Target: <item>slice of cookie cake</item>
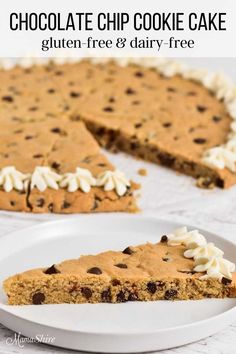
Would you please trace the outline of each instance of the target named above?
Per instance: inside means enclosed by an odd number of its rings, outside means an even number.
[[[127,179],[122,172],[116,169],[101,152],[99,146],[82,122],[73,122],[63,119],[45,121],[42,127],[42,122],[26,123],[17,123],[6,125],[6,130],[0,132],[2,143],[0,150],[0,164],[2,168],[0,172],[0,209],[19,211],[66,213],[118,211],[137,211],[133,192],[138,186]],[[11,138],[14,133],[14,142]]]
[[[184,227],[177,230],[172,234],[162,236],[160,242],[154,244],[148,243],[137,246],[129,246],[122,251],[106,251],[96,255],[81,256],[77,259],[67,260],[59,264],[54,264],[47,268],[34,269],[8,278],[4,283],[4,288],[10,305],[76,303],[96,303],[107,302],[116,303],[130,301],[181,300],[234,297],[236,296],[236,280],[235,265],[223,257],[223,252],[212,243],[207,243],[206,238],[196,230],[189,231]]]

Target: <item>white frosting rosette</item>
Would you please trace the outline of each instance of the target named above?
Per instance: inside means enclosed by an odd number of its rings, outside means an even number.
[[[224,252],[220,249],[216,247],[213,243],[207,243],[205,238],[198,230],[188,231],[186,227],[181,227],[172,233],[168,235],[168,245],[175,246],[183,245],[187,248],[184,252],[184,257],[194,259],[194,265],[193,270],[198,272],[206,273],[198,278],[200,279],[216,278],[222,281],[222,278],[232,279],[232,274],[235,270],[235,264],[223,258]]]
[[[50,167],[42,166],[37,166],[31,176],[30,185],[30,189],[36,188],[40,191],[43,192],[48,188],[55,189],[53,190],[58,190],[59,188],[58,182],[61,180],[61,176],[50,169]]]
[[[118,170],[114,170],[116,171],[106,171],[98,175],[97,180],[97,186],[103,186],[105,191],[108,191],[115,190],[116,192],[119,196],[123,196],[126,192],[129,187],[130,187],[130,183],[128,179],[125,177],[124,173]]]
[[[24,190],[25,189],[26,181],[28,180],[29,176],[28,174],[24,174],[20,172],[13,166],[9,166],[2,168],[0,171],[0,185],[4,190],[5,192],[9,192],[13,190],[14,189],[20,191]]]
[[[75,173],[67,173],[63,175],[61,180],[60,183],[60,187],[65,188],[70,192],[74,192],[80,189],[85,193],[87,193],[91,190],[91,186],[95,186],[96,184],[96,179],[94,178],[89,170],[77,167]]]

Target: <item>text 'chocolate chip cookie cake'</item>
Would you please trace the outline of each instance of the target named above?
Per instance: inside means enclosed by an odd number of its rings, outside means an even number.
[[[86,60],[61,64],[50,62],[44,65],[16,66],[10,69],[0,69],[0,108],[1,139],[0,158],[0,208],[5,210],[64,213],[111,211],[136,211],[134,191],[138,186],[111,164],[101,152],[98,143],[107,149],[124,151],[137,157],[163,165],[197,178],[199,186],[209,188],[216,186],[226,188],[236,183],[236,127],[233,121],[236,117],[236,89],[221,75],[210,74],[201,70],[192,70],[178,63],[158,58],[154,60],[123,59],[109,60]]]

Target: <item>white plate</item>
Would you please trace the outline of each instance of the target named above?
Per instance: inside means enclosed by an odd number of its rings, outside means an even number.
[[[54,345],[72,349],[98,352],[123,353],[159,350],[178,346],[202,339],[221,330],[236,318],[236,299],[230,299],[222,300],[210,299],[198,301],[161,301],[144,303],[138,302],[132,302],[120,304],[46,305],[36,306],[7,306],[4,294],[0,292],[0,321],[6,326],[29,337],[40,335],[47,337],[55,337]],[[99,252],[108,249],[123,249],[127,246],[147,242],[157,242],[162,234],[168,233],[180,225],[171,222],[141,216],[119,215],[82,215],[44,224],[15,232],[0,238],[0,286],[3,279],[15,273],[34,267],[48,266],[68,258],[77,258],[82,254]],[[209,241],[213,241],[224,250],[227,258],[236,262],[236,246],[220,237],[207,232],[203,231]]]

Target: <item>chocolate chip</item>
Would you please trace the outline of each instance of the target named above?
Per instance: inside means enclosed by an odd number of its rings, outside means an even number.
[[[102,167],[108,166],[104,163],[98,163],[97,166]]]
[[[81,116],[80,115],[77,115],[70,117],[70,120],[73,121],[80,121],[81,120]]]
[[[197,105],[196,107],[199,112],[202,113],[206,111],[207,109],[207,107],[201,105]]]
[[[13,97],[9,95],[5,95],[7,96],[3,96],[2,99],[2,100],[10,103],[14,101]]]
[[[141,77],[145,76],[144,75],[144,73],[140,71],[138,71],[134,73],[135,76],[140,78]]]
[[[115,266],[122,269],[126,269],[129,267],[127,265],[122,263],[115,264]]]
[[[136,91],[131,88],[127,88],[125,92],[127,95],[132,95],[136,93]]]
[[[102,302],[106,302],[110,303],[112,299],[111,294],[111,290],[109,289],[105,290],[101,293],[101,298]]]
[[[217,123],[222,120],[222,117],[218,116],[214,116],[213,115],[212,120]]]
[[[43,207],[45,203],[45,200],[43,198],[39,198],[38,200],[37,198],[36,205],[38,207]]]
[[[175,298],[177,294],[177,290],[171,289],[169,291],[168,289],[165,293],[165,299],[168,300]]]
[[[131,150],[134,150],[139,148],[140,146],[138,142],[131,142],[130,145]]]
[[[22,119],[18,117],[13,116],[12,118],[11,116],[11,120],[15,121],[22,122]]]
[[[10,205],[13,206],[15,206],[15,201],[10,201]]]
[[[63,75],[63,71],[61,71],[57,70],[59,71],[55,71],[55,75],[59,76]]]
[[[54,127],[56,128],[52,128],[51,131],[51,132],[56,133],[61,133],[61,129],[58,127]]]
[[[157,286],[155,282],[148,282],[147,284],[147,288],[150,293],[153,294],[156,292],[157,288]]]
[[[64,111],[68,111],[70,108],[70,106],[68,105],[64,105],[63,109]],[[77,119],[73,119],[76,120],[77,120]],[[71,120],[73,120],[72,118]],[[78,119],[78,120],[79,120],[80,119]]]
[[[60,167],[61,166],[60,163],[55,162],[54,161],[51,165],[52,168],[58,170]]]
[[[172,260],[172,259],[167,257],[164,257],[161,259],[165,262],[171,262]]]
[[[92,296],[92,292],[90,288],[86,287],[82,287],[81,290],[82,295],[87,299],[91,298]]]
[[[87,273],[99,275],[102,274],[102,270],[100,268],[96,267],[93,267],[89,269],[88,268]]]
[[[50,112],[47,112],[45,113],[47,117],[55,117],[55,115],[54,114]]]
[[[33,139],[33,136],[29,135],[27,135],[26,137],[25,135],[25,140],[29,140]]]
[[[105,131],[106,130],[102,127],[100,127],[96,132],[96,134],[100,136],[104,135]]]
[[[119,302],[126,302],[126,300],[125,295],[123,291],[121,291],[117,294],[116,298],[118,303]]]
[[[37,154],[33,155],[33,158],[42,158],[44,156],[41,154]]]
[[[48,89],[48,93],[51,94],[55,93],[55,89]]]
[[[137,129],[141,127],[142,127],[143,124],[141,123],[137,123],[135,124],[135,128],[137,128]]]
[[[161,238],[160,242],[162,243],[166,243],[168,240],[168,239],[167,235],[163,235]]]
[[[23,130],[21,129],[17,129],[19,130],[15,130],[14,133],[15,134],[19,134],[23,132]]]
[[[131,136],[132,141],[133,140],[136,140],[137,139],[137,135],[135,134]]]
[[[53,212],[54,204],[52,203],[51,202],[48,206],[48,210],[51,212]]]
[[[175,161],[175,158],[171,156],[168,154],[163,153],[159,153],[157,156],[157,157],[160,161],[161,164],[168,167],[174,166],[173,165]]]
[[[224,180],[223,180],[219,178],[217,178],[215,184],[216,182],[216,186],[220,188],[224,188],[225,183]]]
[[[112,283],[113,286],[117,286],[120,285],[120,281],[117,279],[112,279],[111,283]]]
[[[108,106],[106,107],[105,108],[104,106],[103,111],[108,112],[113,112],[114,110],[112,107]]]
[[[110,103],[114,103],[115,101],[114,97],[110,97],[108,101]]]
[[[27,74],[29,74],[33,71],[29,68],[27,68],[23,71]]]
[[[223,276],[221,281],[223,285],[227,285],[231,283],[232,281],[232,280],[225,277],[224,278]]]
[[[128,297],[128,301],[138,301],[139,299],[137,294],[135,293],[130,293]]]
[[[163,123],[163,127],[167,128],[171,126],[173,124],[169,122],[165,122],[167,123]]]
[[[70,91],[70,97],[75,98],[77,98],[81,96],[81,94],[77,92],[72,91],[71,93]]]
[[[168,87],[167,90],[169,92],[176,92],[176,89],[172,87]]]
[[[39,292],[35,293],[32,297],[32,303],[35,305],[41,305],[45,300],[45,295],[43,293]]]
[[[129,247],[128,247],[124,249],[122,253],[125,254],[126,254],[130,255],[134,253],[134,251]]]
[[[34,112],[32,111],[37,111],[38,109],[38,107],[36,106],[32,106],[31,108],[30,106],[28,110]]]
[[[66,209],[70,207],[71,205],[69,202],[65,201],[64,200],[62,207],[62,209]]]
[[[61,273],[58,269],[57,270],[54,264],[46,270],[45,269],[44,273],[49,275]]]
[[[206,139],[204,138],[195,138],[193,141],[197,144],[205,144],[206,143]]]

